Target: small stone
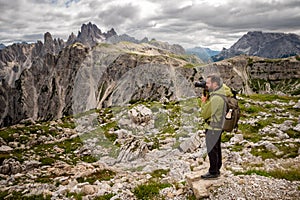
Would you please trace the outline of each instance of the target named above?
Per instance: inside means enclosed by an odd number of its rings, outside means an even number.
[[[9,146],[3,145],[1,146],[0,147],[0,153],[9,153],[13,151],[13,149]]]
[[[82,193],[86,195],[90,195],[94,194],[98,192],[98,188],[96,186],[92,185],[84,185],[81,190]]]

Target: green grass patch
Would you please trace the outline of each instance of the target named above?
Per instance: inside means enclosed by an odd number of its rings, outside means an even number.
[[[85,155],[81,157],[80,160],[88,163],[93,163],[99,160],[95,157],[90,155]]]
[[[77,200],[82,200],[83,195],[84,197],[83,193],[74,193],[68,192],[66,196],[69,198]]]
[[[154,128],[158,129],[162,127],[166,124],[167,124],[168,120],[168,115],[165,113],[157,113],[159,114],[155,115],[154,124]]]
[[[251,149],[250,153],[254,155],[254,156],[258,156],[262,157],[263,160],[267,159],[286,158],[294,158],[298,156],[298,149],[300,148],[300,144],[296,143],[292,143],[292,145],[285,143],[281,143],[279,144],[274,144],[282,153],[283,154],[276,155],[276,153],[268,150],[263,146],[256,147]]]
[[[75,137],[77,138],[68,139],[60,143],[57,143],[56,145],[61,148],[65,150],[64,153],[69,154],[67,153],[72,153],[77,149],[81,147],[82,147],[83,144],[80,137]]]
[[[150,183],[143,184],[138,186],[134,188],[133,192],[137,199],[142,200],[163,199],[160,197],[159,192],[161,189],[169,187],[172,187],[172,184],[166,183],[148,182]]]
[[[159,149],[159,144],[160,146],[159,141],[159,139],[155,137],[150,138],[148,137],[143,140],[147,143],[152,142],[153,142],[153,144],[150,150],[157,149]]]
[[[186,64],[182,67],[187,68],[194,68],[196,66],[190,63],[187,64]]]
[[[110,194],[101,195],[103,196],[98,196],[92,199],[97,200],[110,200],[113,196],[114,198],[115,194],[109,193]]]
[[[170,169],[156,169],[158,170],[154,170],[150,175],[153,177],[151,178],[161,178],[164,176],[162,175],[167,175],[169,173]]]
[[[88,182],[91,184],[93,184],[96,180],[103,181],[107,181],[113,178],[116,174],[116,173],[110,170],[106,169],[102,170],[101,170],[93,173],[87,177],[81,177],[76,179],[79,183]]]
[[[246,107],[242,110],[245,112],[249,114],[257,113],[261,111],[262,110],[261,107],[252,105],[253,106],[247,107]]]
[[[257,101],[269,101],[271,102],[277,100],[275,101],[289,102],[291,100],[295,100],[298,98],[289,96],[284,96],[272,94],[254,94],[252,95],[247,96],[247,98]]]
[[[285,158],[296,158],[299,154],[298,155],[298,150],[300,147],[300,143],[296,143],[296,142],[294,143],[285,143],[275,144],[279,149],[279,150],[283,152],[282,157]]]
[[[277,158],[277,157],[274,152],[268,151],[264,146],[260,146],[258,147],[252,148],[250,152],[252,155],[256,156],[260,156],[263,160],[268,159],[273,159]]]
[[[224,132],[221,136],[221,142],[223,143],[231,141],[229,140],[235,135],[231,134],[230,134],[226,132]]]
[[[59,126],[63,128],[67,128],[74,129],[76,128],[76,125],[74,121],[73,121],[71,116],[67,116],[69,117],[65,117],[61,119],[62,121],[62,123],[59,123]]]
[[[289,136],[291,138],[295,138],[293,139],[300,138],[300,132],[290,129],[286,131],[285,131]]]
[[[46,157],[42,157],[39,161],[40,161],[42,165],[50,165],[54,164],[56,160],[53,158]]]
[[[230,149],[233,151],[237,152],[242,151],[244,147],[240,144],[237,144],[233,145]]]
[[[249,124],[239,124],[239,131],[240,129],[242,133],[245,140],[251,141],[255,143],[261,140],[262,138],[262,137],[258,132],[261,127],[257,126],[253,126]]]
[[[0,153],[0,166],[1,166],[4,160],[10,158],[11,157],[10,154],[8,154]]]
[[[256,125],[258,129],[264,128],[265,127],[269,125],[276,124],[281,124],[286,120],[285,118],[281,118],[269,117],[270,118],[260,120],[256,122]]]
[[[259,170],[251,169],[245,172],[234,172],[234,175],[249,175],[256,174],[262,176],[268,177],[272,177],[278,179],[285,179],[291,181],[300,181],[300,173],[299,169],[291,168],[290,169],[284,170],[280,169],[276,169],[268,172],[263,170]]]
[[[119,129],[118,124],[116,121],[112,121],[114,122],[110,122],[103,126],[102,127],[103,130],[106,138],[110,140],[112,142],[114,142],[117,138],[118,136],[116,134],[108,132],[111,130],[117,130]]]

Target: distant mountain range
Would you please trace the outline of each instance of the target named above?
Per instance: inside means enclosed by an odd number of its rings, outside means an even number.
[[[186,53],[191,55],[195,55],[201,59],[203,61],[207,63],[214,61],[212,60],[212,56],[215,56],[219,54],[221,52],[219,51],[211,50],[210,48],[196,47],[192,48],[190,48],[186,49]]]
[[[242,55],[255,56],[267,58],[284,58],[292,56],[299,55],[300,53],[300,36],[295,34],[275,33],[264,33],[260,31],[252,31],[254,32],[249,32],[243,36],[232,46],[228,49],[223,49],[219,54],[212,57],[213,61],[218,61],[233,57],[238,55]]]

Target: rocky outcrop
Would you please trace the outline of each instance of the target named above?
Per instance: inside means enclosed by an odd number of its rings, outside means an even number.
[[[249,32],[243,36],[232,46],[228,49],[224,49],[217,55],[212,57],[214,61],[222,60],[233,57],[239,55],[257,56],[267,58],[283,58],[293,56],[300,54],[300,36],[295,34],[275,33],[264,33],[260,31],[252,31],[254,32]]]
[[[101,45],[95,46],[92,50],[80,43],[75,43],[63,49],[58,55],[54,54],[55,49],[51,39],[51,35],[47,33],[45,36],[45,45],[39,44],[31,48],[36,50],[37,46],[44,52],[49,52],[42,57],[35,57],[32,63],[21,72],[18,78],[15,78],[14,85],[10,84],[4,79],[0,88],[3,92],[0,100],[5,106],[1,108],[3,110],[1,118],[1,126],[5,126],[19,122],[20,120],[30,118],[34,120],[49,120],[58,118],[63,116],[86,111],[95,108],[107,107],[113,105],[119,105],[142,99],[157,100],[164,97],[171,99],[179,98],[182,96],[191,96],[196,94],[192,88],[192,81],[185,78],[187,76],[191,77],[193,72],[192,68],[187,71],[180,69],[188,63],[183,60],[170,57],[168,51],[164,51],[149,44],[135,45],[137,44]]]
[[[72,112],[71,108],[72,104],[72,94],[74,82],[74,79],[79,68],[87,53],[86,47],[80,44],[77,44],[64,49],[58,56],[47,54],[44,59],[37,59],[32,63],[30,68],[24,70],[16,81],[14,87],[10,86],[4,79],[0,87],[1,92],[2,90],[1,101],[1,105],[6,105],[1,108],[3,110],[1,118],[1,125],[4,126],[14,124],[23,119],[31,118],[34,120],[48,120],[61,117],[64,115],[70,115]]]
[[[176,99],[185,96],[190,96],[195,95],[192,85],[192,81],[185,78],[187,76],[192,76],[194,69],[182,70],[183,66],[188,63],[183,60],[170,57],[168,51],[164,51],[149,44],[140,44],[120,43],[117,45],[113,45],[106,47],[102,45],[95,47],[83,64],[78,74],[78,78],[75,87],[74,95],[76,96],[74,104],[74,111],[78,109],[79,113],[86,109],[108,107],[114,105],[125,105],[131,101],[146,100],[159,100],[164,97],[171,99]]]
[[[199,68],[203,74],[207,74],[213,72],[220,73],[225,83],[243,94],[262,93],[294,94],[295,95],[299,94],[300,82],[300,73],[299,75],[300,63],[299,58],[295,57],[292,57],[284,59],[268,59],[256,57],[242,56],[238,56],[233,58],[218,62],[208,65],[208,69]]]
[[[47,55],[57,56],[60,52],[65,46],[65,42],[60,39],[53,39],[50,33],[48,32],[44,34],[44,44],[40,40],[36,43],[30,44],[22,43],[14,44],[0,51],[0,80],[4,80],[9,86],[14,86],[16,80],[18,80],[20,75],[26,69],[30,69],[34,65],[38,63],[42,60],[47,57]]]

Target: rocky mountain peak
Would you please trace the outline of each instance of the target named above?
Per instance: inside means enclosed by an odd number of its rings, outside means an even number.
[[[97,44],[96,43],[102,42],[105,40],[105,36],[101,31],[96,25],[90,22],[87,24],[83,24],[81,27],[81,31],[78,32],[77,41],[89,46],[93,46]]]
[[[296,55],[300,53],[300,36],[295,34],[275,33],[265,33],[261,31],[251,31],[244,35],[232,46],[228,49],[223,49],[220,54],[213,57],[213,61],[217,61],[233,57],[239,55],[243,55],[256,56],[268,58],[283,58],[292,56]]]
[[[73,44],[76,40],[77,37],[76,36],[72,31],[71,36],[70,34],[67,41],[67,45]]]
[[[44,45],[43,45],[41,53],[45,55],[47,53],[56,55],[60,52],[63,47],[65,47],[65,42],[61,39],[53,39],[51,33],[47,32],[44,35]]]
[[[105,37],[107,38],[117,35],[117,34],[114,29],[115,28],[111,28],[111,30],[110,30],[105,34],[104,32]]]

